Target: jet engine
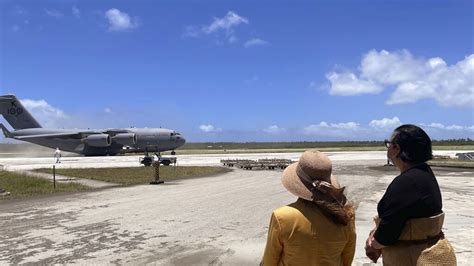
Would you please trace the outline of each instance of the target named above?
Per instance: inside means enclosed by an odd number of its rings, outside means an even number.
[[[95,135],[90,135],[85,138],[82,139],[82,142],[85,143],[90,146],[97,147],[107,147],[111,145],[111,139],[110,135],[104,134],[93,134]]]
[[[135,133],[121,133],[116,135],[111,139],[115,142],[121,144],[125,146],[129,146],[134,145],[137,143],[137,137]]]

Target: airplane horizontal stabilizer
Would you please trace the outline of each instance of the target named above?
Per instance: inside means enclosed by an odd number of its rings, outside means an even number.
[[[0,126],[2,130],[5,137],[8,138],[14,138],[14,137],[10,131],[2,124],[0,122]]]

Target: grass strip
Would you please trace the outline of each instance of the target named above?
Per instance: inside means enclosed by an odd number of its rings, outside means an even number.
[[[213,148],[203,149],[185,149],[185,148],[176,150],[177,153],[181,155],[204,154],[230,154],[253,153],[282,153],[299,152],[303,152],[309,149],[316,149],[323,152],[345,152],[368,151],[384,151],[387,149],[383,146],[371,146],[367,147],[324,147],[316,148],[318,147],[296,148],[287,148],[265,149],[266,148],[258,149],[249,149],[245,148],[227,149],[217,149]],[[435,150],[456,150],[461,152],[464,151],[474,151],[474,145],[460,145],[458,146],[433,146],[432,149]],[[170,155],[170,152],[163,152],[162,154],[167,156]]]
[[[74,183],[56,183],[56,190],[53,186],[53,182],[44,179],[27,176],[22,174],[5,171],[0,171],[0,187],[7,191],[11,192],[10,196],[0,197],[0,200],[7,199],[12,199],[28,197],[40,195],[57,193],[62,192],[74,192],[78,191],[89,190],[89,188],[80,184]]]
[[[431,166],[444,167],[449,167],[468,168],[474,168],[474,161],[461,160],[453,159],[442,159],[438,160],[432,160],[427,163]]]
[[[146,184],[154,179],[154,167],[123,167],[121,168],[106,168],[62,169],[56,169],[56,174],[65,176],[85,178],[90,179],[114,183],[120,184],[124,186],[142,184]],[[229,168],[220,167],[198,166],[160,166],[160,180],[167,181],[187,178],[200,177],[224,173],[231,171]],[[38,169],[37,172],[50,173],[52,174],[52,169]]]

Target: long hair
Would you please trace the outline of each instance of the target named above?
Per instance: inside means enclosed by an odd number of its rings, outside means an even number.
[[[327,193],[316,192],[314,203],[321,211],[325,216],[332,220],[335,224],[346,225],[353,220],[355,216],[353,204],[348,202],[346,197],[343,193],[345,187],[341,188],[343,189],[338,189],[337,194],[337,198],[330,197]]]

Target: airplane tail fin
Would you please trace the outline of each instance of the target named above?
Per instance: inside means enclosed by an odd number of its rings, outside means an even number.
[[[33,117],[23,106],[18,100],[15,95],[4,95],[0,97],[0,114],[4,116],[5,120],[16,130],[18,129],[35,128],[41,128],[41,126]]]
[[[1,123],[0,124],[0,128],[2,129],[3,133],[6,138],[14,138],[13,134]]]

